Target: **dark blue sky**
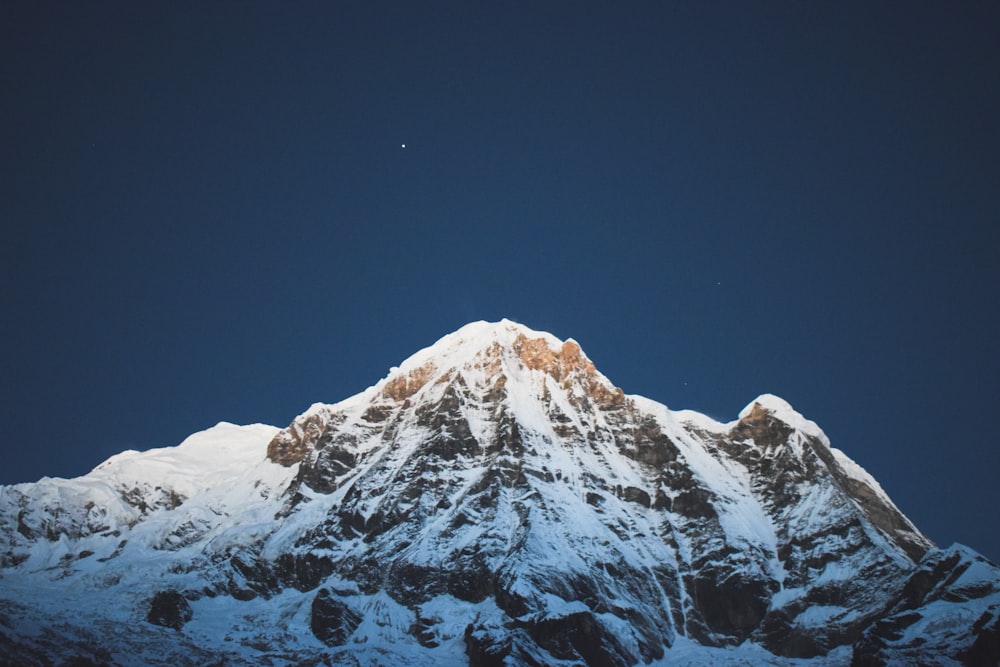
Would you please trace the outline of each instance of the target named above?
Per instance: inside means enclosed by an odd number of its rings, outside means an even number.
[[[869,470],[917,525],[940,544],[960,541],[1000,559],[996,410],[1000,400],[1000,231],[1000,4],[780,2],[753,3],[75,3],[5,2],[0,9],[0,275],[3,281],[0,483],[80,475],[118,450],[170,445],[221,420],[284,425],[315,401],[333,402],[368,387],[406,356],[471,320],[507,317],[579,342],[601,370],[626,391],[728,420],[759,393],[776,392],[825,429],[835,444]]]

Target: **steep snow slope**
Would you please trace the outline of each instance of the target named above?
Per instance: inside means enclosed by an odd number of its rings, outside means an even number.
[[[829,443],[820,428],[773,395],[760,396],[729,424],[625,394],[600,373],[575,343],[506,321],[472,323],[407,359],[378,384],[335,405],[315,404],[285,429],[220,425],[173,448],[121,454],[77,480],[50,480],[3,488],[0,646],[27,661],[62,655],[128,664],[160,659],[191,665],[221,658],[240,664],[561,664],[626,665],[641,663],[845,664],[910,655],[928,645],[942,660],[992,651],[1000,598],[997,568],[974,554],[937,551],[901,513],[869,475]]]

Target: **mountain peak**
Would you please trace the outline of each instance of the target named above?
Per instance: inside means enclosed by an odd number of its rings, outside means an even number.
[[[739,414],[739,421],[747,423],[759,422],[771,418],[776,419],[799,431],[817,437],[829,446],[828,438],[819,426],[814,422],[806,418],[796,410],[785,400],[773,394],[766,393],[759,396],[749,403]]]
[[[118,456],[86,477],[0,489],[0,602],[5,608],[0,645],[13,656],[53,656],[44,662],[108,661],[88,650],[97,645],[123,663],[139,655],[147,662],[260,664],[280,655],[297,664],[476,664],[594,664],[627,667],[698,653],[692,662],[743,661],[784,665],[789,658],[819,658],[819,664],[883,664],[895,657],[947,657],[991,654],[995,611],[970,625],[970,614],[1000,608],[1000,576],[993,564],[934,549],[863,469],[829,444],[821,430],[778,397],[764,393],[727,425],[677,412],[647,398],[626,396],[598,371],[576,342],[505,321],[470,323],[410,357],[371,388],[335,404],[315,404],[284,429],[219,425],[176,447]],[[128,628],[98,640],[87,627]]]
[[[506,319],[496,322],[480,321],[472,322],[441,338],[433,344],[413,354],[400,365],[400,370],[407,371],[423,365],[429,360],[433,360],[439,365],[460,363],[487,348],[497,345],[502,348],[512,348],[519,339],[543,340],[548,347],[557,348],[562,346],[563,342],[551,334],[534,330],[522,324]]]
[[[547,332],[538,331],[507,319],[497,322],[476,321],[468,324],[409,357],[398,367],[391,369],[389,374],[377,387],[384,397],[395,400],[407,400],[426,385],[450,381],[457,375],[467,376],[476,374],[494,378],[504,377],[504,383],[538,384],[538,373],[566,386],[573,380],[582,381],[586,393],[597,392],[601,401],[623,399],[623,393],[601,375],[576,341],[570,338],[564,341]]]
[[[405,415],[414,410],[422,414],[441,411],[443,405],[480,403],[491,411],[507,412],[544,429],[550,412],[561,410],[552,406],[553,392],[557,393],[559,402],[576,410],[619,409],[625,405],[625,394],[599,372],[574,339],[564,340],[505,319],[498,322],[472,322],[410,356],[373,387],[335,405],[315,404],[274,440],[268,450],[268,459],[286,466],[295,465],[325,445],[318,438],[332,413],[344,410],[357,410],[364,421],[407,420]]]

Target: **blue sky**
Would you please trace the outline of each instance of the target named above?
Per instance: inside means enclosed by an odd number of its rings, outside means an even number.
[[[598,367],[624,390],[728,420],[759,393],[776,393],[823,427],[837,446],[868,469],[918,527],[944,546],[958,540],[1000,559],[994,422],[1000,397],[997,247],[1000,204],[1000,10],[994,3],[882,5],[863,3],[424,3],[12,3],[0,8],[0,139],[3,303],[0,402],[2,483],[81,474],[120,449],[170,445],[221,420],[284,425],[315,401],[335,402],[372,384],[411,353],[471,320],[510,318],[579,342]]]

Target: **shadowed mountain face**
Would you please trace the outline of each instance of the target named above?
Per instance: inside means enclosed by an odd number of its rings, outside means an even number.
[[[286,429],[221,425],[174,448],[116,456],[83,478],[5,487],[0,506],[3,518],[2,596],[12,604],[0,621],[0,646],[27,661],[74,657],[127,663],[131,653],[175,660],[328,664],[619,665],[741,660],[784,665],[792,658],[815,658],[823,664],[880,664],[891,659],[957,659],[972,664],[997,655],[1000,571],[965,547],[939,551],[901,514],[871,477],[828,442],[821,430],[776,396],[760,396],[729,424],[624,393],[604,377],[576,344],[505,321],[470,324],[410,358],[377,385],[338,404],[313,406]],[[70,618],[40,590],[55,592],[81,613]]]

